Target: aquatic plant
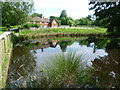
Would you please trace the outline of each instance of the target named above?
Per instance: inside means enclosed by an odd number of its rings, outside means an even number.
[[[63,53],[59,55],[57,55],[53,58],[52,59],[48,66],[43,66],[41,71],[40,71],[36,73],[35,72],[33,76],[29,76],[31,77],[25,81],[26,84],[22,86],[26,86],[28,88],[60,88],[69,87],[69,85],[74,84],[76,84],[78,81],[79,80],[83,81],[88,82],[87,80],[90,78],[86,78],[87,77],[85,73],[82,72],[84,72],[83,61],[81,60],[81,56],[83,55],[79,55],[79,56],[75,53]],[[85,78],[82,77],[84,76],[82,75],[85,75]],[[85,80],[82,80],[82,78],[84,79]]]

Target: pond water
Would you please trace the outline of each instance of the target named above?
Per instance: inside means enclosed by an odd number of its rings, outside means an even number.
[[[120,83],[120,71],[119,67],[120,57],[120,39],[110,39],[104,38],[106,39],[93,38],[90,38],[86,39],[81,39],[73,40],[75,39],[60,40],[44,41],[40,42],[43,44],[41,46],[40,44],[34,45],[28,45],[18,46],[14,47],[12,56],[10,64],[8,76],[7,85],[12,88],[17,87],[17,84],[22,83],[23,80],[28,77],[31,73],[38,72],[40,71],[43,65],[49,65],[50,62],[53,57],[62,53],[66,53],[73,52],[83,56],[81,58],[81,59],[86,62],[85,65],[86,66],[90,66],[95,68],[96,70],[97,71],[93,71],[93,76],[97,76],[97,79],[101,87],[108,87],[108,88],[112,86],[117,87]]]

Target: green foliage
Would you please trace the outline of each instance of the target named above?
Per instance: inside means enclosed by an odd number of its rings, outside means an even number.
[[[81,81],[85,84],[89,82],[90,80],[90,78],[88,78],[87,73],[83,67],[83,63],[81,59],[81,55],[78,55],[78,56],[74,53],[69,53],[65,54],[61,53],[63,54],[58,55],[55,57],[50,60],[52,60],[50,64],[46,66],[43,66],[41,72],[30,77],[30,79],[26,81],[26,88],[63,88],[67,87],[71,84],[77,84],[75,83],[81,84],[83,83],[80,83]]]
[[[61,19],[61,25],[67,25],[67,17],[61,17],[60,21]]]
[[[75,82],[77,78],[78,72],[83,68],[80,68],[82,63],[81,60],[81,56],[76,56],[76,55],[72,53],[68,53],[67,55],[63,54],[60,55],[55,57],[52,61],[52,64],[48,68],[47,72],[48,70],[48,74],[50,81],[50,86],[48,87],[65,87],[69,84],[71,83],[75,83]]]
[[[75,22],[76,25],[79,25],[80,24],[79,19],[76,19]]]
[[[23,23],[22,28],[28,29],[33,26],[33,24],[27,23],[25,24],[24,25]]]
[[[56,16],[51,16],[48,18],[52,19],[57,17]]]
[[[38,35],[42,33],[47,34],[48,32],[48,30],[49,30],[49,35],[50,33],[54,35],[55,34],[60,34],[58,33],[65,34],[74,33],[72,34],[76,33],[75,34],[79,33],[86,34],[106,34],[104,33],[108,34],[106,32],[106,28],[102,28],[88,29],[73,29],[75,28],[71,29],[73,28],[69,29],[65,29],[57,28],[55,29],[47,29],[46,31],[46,29],[32,30],[26,30],[19,33],[22,35]]]
[[[73,20],[70,16],[67,21],[67,24],[71,26],[75,25],[74,18]]]
[[[13,33],[11,37],[11,40],[14,46],[15,45],[20,42],[18,41],[20,40],[19,37],[18,37]]]
[[[95,14],[97,18],[100,22],[102,22],[102,25],[105,26],[103,24],[105,24],[105,25],[108,29],[109,30],[107,30],[110,35],[118,36],[117,35],[119,36],[120,34],[120,22],[119,24],[120,20],[119,17],[120,19],[120,1],[116,2],[92,2],[88,3],[93,5],[94,6],[89,9],[91,10],[95,10]]]
[[[63,17],[67,17],[67,15],[66,10],[62,10],[60,17],[61,20]]]
[[[2,23],[3,25],[7,24],[14,25],[19,25],[24,23],[28,21],[29,21],[29,14],[32,12],[33,8],[33,3],[31,2],[1,2],[0,0],[0,5],[2,8]]]
[[[92,25],[93,22],[92,17],[91,15],[86,16],[88,17],[77,19],[75,21],[76,25]]]
[[[83,18],[77,19],[75,21],[75,25],[93,25],[93,23],[94,21],[92,16],[91,15],[87,15],[89,16]]]
[[[33,17],[38,17],[43,18],[44,17],[43,14],[35,13],[34,13],[31,15],[33,19]]]
[[[59,44],[62,51],[62,52],[66,52],[67,45],[68,46],[69,46],[73,44],[73,41],[66,41],[68,42],[64,41],[60,41]]]
[[[70,17],[63,17],[59,20],[61,20],[61,25],[71,25],[69,26],[75,25],[74,19],[73,19]]]
[[[75,25],[74,21],[75,20],[70,17],[67,17],[66,9],[65,11],[64,9],[61,13],[61,14],[59,18],[60,22],[61,20],[61,25],[71,25],[69,26]]]
[[[37,28],[41,27],[41,25],[37,23],[36,23],[32,25],[32,27],[36,27]]]

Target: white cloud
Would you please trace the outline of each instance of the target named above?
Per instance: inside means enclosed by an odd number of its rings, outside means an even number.
[[[88,14],[92,14],[94,12],[90,11],[89,10],[89,4],[88,6],[89,1],[87,0],[34,0],[35,4],[35,6],[36,12],[41,13],[46,17],[48,17],[52,15],[59,16],[62,10],[66,10],[67,11],[67,15],[71,17],[76,19],[77,18],[84,17],[88,15]]]

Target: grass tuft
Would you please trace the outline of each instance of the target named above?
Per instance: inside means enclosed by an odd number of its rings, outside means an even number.
[[[85,71],[83,74],[84,68],[82,67],[83,61],[81,59],[82,56],[81,55],[79,56],[75,53],[63,53],[59,55],[58,55],[53,58],[52,59],[51,64],[50,62],[48,66],[43,66],[43,68],[40,72],[34,73],[35,74],[31,76],[25,81],[24,81],[22,89],[23,87],[26,88],[62,88],[69,87],[69,85],[78,83],[79,81],[79,80],[85,83],[89,81],[90,81],[88,77],[85,73]]]

